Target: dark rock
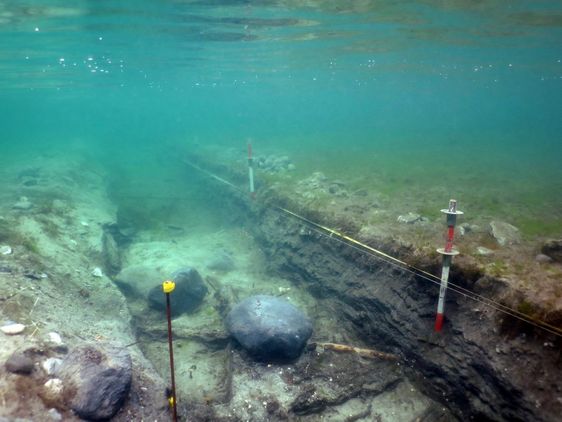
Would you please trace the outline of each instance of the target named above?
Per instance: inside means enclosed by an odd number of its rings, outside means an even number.
[[[10,266],[2,264],[1,266],[0,264],[0,273],[12,273],[13,269]]]
[[[273,155],[265,157],[255,157],[256,166],[270,173],[276,173],[280,172],[294,169],[294,166],[288,156],[275,156]]]
[[[194,268],[187,267],[177,271],[172,274],[171,278],[176,284],[175,289],[170,296],[171,307],[173,316],[178,316],[184,313],[191,313],[201,304],[208,290],[204,282],[199,274]],[[148,295],[149,305],[153,308],[159,310],[166,310],[166,297],[162,290],[162,286],[158,285],[151,289]]]
[[[34,363],[32,359],[25,355],[19,352],[14,352],[8,359],[5,364],[6,369],[10,372],[18,374],[27,375],[32,372],[34,367]]]
[[[509,289],[509,285],[507,281],[503,279],[485,275],[477,280],[474,284],[473,288],[476,293],[481,294],[488,296],[494,296],[496,297],[502,294],[505,294]]]
[[[541,249],[542,253],[548,256],[557,262],[562,262],[562,239],[552,239],[545,242]]]
[[[97,345],[86,345],[75,349],[67,355],[56,374],[62,379],[64,386],[64,395],[67,399],[70,407],[79,417],[89,420],[105,420],[113,417],[122,406],[130,390],[132,378],[132,362],[129,352],[123,348],[102,348]]]
[[[262,360],[291,360],[296,358],[300,355],[312,333],[312,326],[310,320],[298,309],[290,303],[280,298],[264,295],[258,295],[247,298],[233,308],[226,318],[226,327],[231,334],[249,353]]]
[[[231,271],[235,268],[235,264],[230,254],[226,253],[227,252],[222,252],[213,259],[210,262],[207,266],[210,270],[225,272]]]
[[[322,412],[327,406],[327,399],[318,395],[316,389],[315,385],[306,385],[295,399],[291,405],[291,411],[299,415],[304,415]]]

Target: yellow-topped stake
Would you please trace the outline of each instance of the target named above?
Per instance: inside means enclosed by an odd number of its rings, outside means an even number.
[[[162,283],[163,292],[167,294],[167,293],[171,293],[175,288],[175,282],[170,280],[167,280]]]
[[[171,380],[171,393],[168,398],[168,403],[172,409],[173,415],[173,421],[177,422],[177,404],[175,383],[174,362],[173,351],[172,328],[171,310],[170,301],[170,294],[175,288],[175,282],[171,280],[167,280],[162,283],[163,292],[165,293],[166,301],[166,311],[168,330],[169,356],[170,360]]]

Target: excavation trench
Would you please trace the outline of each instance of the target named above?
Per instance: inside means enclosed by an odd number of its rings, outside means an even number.
[[[449,409],[458,419],[495,420],[556,420],[562,409],[562,384],[558,376],[561,364],[559,338],[531,328],[503,314],[457,294],[449,293],[446,306],[448,318],[444,332],[437,334],[433,331],[438,286],[393,264],[369,255],[309,228],[300,221],[280,212],[276,207],[248,199],[247,195],[192,168],[191,177],[208,186],[228,209],[233,210],[258,244],[265,258],[269,272],[284,278],[310,294],[319,306],[336,316],[341,337],[333,340],[359,341],[365,346],[400,355],[406,376],[420,390]],[[453,268],[452,281],[490,297],[502,289],[502,282],[457,268]],[[223,176],[229,174],[221,168]],[[386,245],[387,252],[393,248]]]
[[[174,319],[176,367],[180,412],[194,420],[349,420],[496,420],[545,421],[556,420],[562,406],[562,384],[559,379],[560,360],[557,340],[519,325],[497,312],[469,299],[450,293],[446,305],[448,317],[443,332],[438,334],[433,331],[438,286],[395,264],[368,254],[315,230],[268,203],[252,200],[244,193],[224,181],[230,175],[234,181],[238,175],[222,171],[221,179],[187,166],[185,177],[202,191],[210,213],[222,210],[225,225],[210,230],[190,233],[180,232],[170,242],[147,235],[138,237],[124,252],[125,265],[158,268],[162,279],[182,263],[198,266],[209,291],[204,303],[194,312]],[[254,362],[225,331],[222,320],[232,305],[252,294],[268,294],[285,297],[306,312],[314,323],[314,333],[309,346],[297,361],[288,363]],[[141,349],[164,378],[168,378],[166,327],[163,315],[147,310],[144,298],[124,289]],[[484,277],[473,279],[461,268],[453,268],[453,281],[484,294],[497,290],[499,281]],[[375,350],[399,357],[398,361],[365,357],[355,353],[343,353],[322,347],[320,343],[335,343]],[[227,271],[215,271],[204,265],[218,249],[236,258],[236,269]],[[124,285],[116,274],[117,285]],[[388,252],[393,245],[384,245]]]

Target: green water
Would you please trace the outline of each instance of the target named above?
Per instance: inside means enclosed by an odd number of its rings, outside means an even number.
[[[244,148],[247,139],[252,137],[256,151],[272,150],[291,156],[303,177],[318,169],[333,177],[363,178],[365,184],[399,198],[425,197],[425,206],[444,205],[452,195],[472,211],[520,224],[527,235],[561,235],[562,231],[562,7],[559,1],[353,1],[132,1],[0,1],[0,134],[1,161],[46,150],[59,155],[76,148],[88,150],[101,159],[115,162],[147,179],[162,164],[154,158],[175,145],[193,147],[214,144]]]

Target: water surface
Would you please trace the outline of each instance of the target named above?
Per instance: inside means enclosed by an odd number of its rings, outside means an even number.
[[[2,158],[48,150],[63,156],[68,149],[83,148],[128,163],[147,162],[158,148],[214,144],[244,148],[247,139],[252,138],[256,149],[290,154],[302,175],[319,169],[333,177],[356,177],[399,198],[421,196],[433,185],[443,189],[418,205],[439,206],[455,195],[471,209],[519,224],[529,236],[562,233],[561,213],[562,205],[562,5],[556,1],[370,1],[203,1],[22,1],[0,1],[0,117]],[[129,165],[130,170],[142,173],[143,165]]]

